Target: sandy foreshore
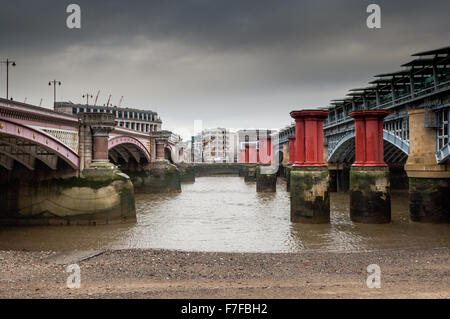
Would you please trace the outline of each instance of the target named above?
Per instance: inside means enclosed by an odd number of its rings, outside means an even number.
[[[138,249],[134,250],[61,252],[0,251],[0,298],[450,298],[450,248],[435,249],[389,250],[374,252],[339,253],[329,252],[312,252],[281,254],[257,253],[212,253]],[[66,283],[67,279],[66,264],[77,263],[81,271],[81,289],[68,289]],[[366,283],[368,274],[366,267],[371,264],[378,264],[381,268],[381,289],[368,289]]]

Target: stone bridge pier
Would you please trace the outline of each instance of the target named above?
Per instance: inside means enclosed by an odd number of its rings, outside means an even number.
[[[261,147],[259,151],[259,164],[256,171],[256,192],[276,192],[277,174],[277,169],[272,167],[273,158],[272,145],[272,140],[271,136],[267,136],[265,140],[259,142],[262,147]]]
[[[256,164],[252,163],[251,162],[251,154],[250,154],[252,149],[251,146],[253,146],[254,152],[253,156],[254,155],[256,155],[256,160],[259,161],[259,149],[256,148],[256,145],[250,145],[248,136],[245,137],[244,150],[244,155],[243,157],[245,165],[242,170],[242,174],[246,183],[253,182],[257,181],[256,180],[257,170]]]
[[[293,163],[294,165],[295,151],[295,144],[296,138],[293,136],[289,136],[288,139],[289,159],[286,168],[285,174],[286,178],[286,182],[287,192],[290,192],[290,179],[292,167]]]
[[[290,175],[291,217],[291,222],[310,223],[330,223],[329,175],[323,154],[323,121],[328,116],[328,112],[320,110],[303,110],[290,112],[291,117],[295,119],[296,130],[295,151],[295,158]]]
[[[427,127],[426,121],[427,111],[424,109],[409,110],[410,144],[410,153],[407,161],[405,167],[409,180],[409,195],[410,217],[412,221],[421,222],[446,223],[450,223],[450,164],[446,163],[438,164],[436,156],[437,145],[436,133],[436,129],[432,127]]]
[[[79,131],[80,143],[79,147],[80,165],[79,171],[80,177],[80,182],[86,184],[88,193],[84,194],[85,198],[80,198],[81,201],[90,199],[89,191],[95,194],[95,201],[90,203],[95,208],[112,206],[100,214],[109,222],[119,219],[126,220],[130,219],[135,220],[135,209],[134,188],[130,178],[109,161],[109,154],[108,145],[109,135],[114,129],[116,125],[115,119],[113,113],[79,113],[80,126]],[[118,198],[115,200],[110,200],[113,198]]]
[[[355,119],[355,160],[350,172],[350,217],[352,221],[364,223],[389,223],[391,219],[390,186],[389,177],[389,170],[387,165],[384,161],[383,120],[390,112],[379,110],[370,110],[366,111],[356,111],[348,114]]]
[[[108,161],[108,137],[115,125],[112,115],[103,113],[95,114],[83,114],[79,118],[67,117],[50,111],[28,107],[28,111],[42,117],[41,122],[36,122],[37,129],[24,125],[17,131],[26,133],[17,138],[17,145],[29,145],[30,156],[34,154],[46,152],[46,156],[55,160],[54,165],[46,166],[36,160],[34,166],[26,166],[13,163],[9,170],[1,171],[0,200],[2,207],[0,214],[0,224],[18,225],[95,225],[126,221],[134,221],[136,217],[133,185],[129,177]],[[47,127],[49,132],[55,127],[59,128],[64,125],[65,132],[76,142],[69,147],[66,138],[65,143],[43,132]],[[11,139],[11,132],[3,132],[5,138]],[[45,112],[49,119],[45,119],[41,114]],[[16,121],[13,126],[21,125]]]
[[[179,169],[165,158],[165,151],[168,146],[169,137],[171,132],[165,131],[152,132],[150,138],[152,141],[152,145],[155,145],[156,151],[155,149],[156,160],[139,170],[128,172],[131,178],[137,192],[144,193],[162,193],[181,192],[181,174]]]

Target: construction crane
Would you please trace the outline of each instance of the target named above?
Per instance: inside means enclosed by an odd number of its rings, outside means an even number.
[[[125,97],[121,96],[120,103],[119,101],[118,107],[120,107],[123,101],[123,98]]]
[[[100,92],[100,90],[99,90],[96,96],[95,103],[94,101],[94,106],[98,105],[97,104],[98,99]]]
[[[112,95],[110,94],[108,99],[107,102],[106,107],[109,107]]]
[[[42,106],[43,98],[41,98],[40,101],[39,106],[41,107]]]

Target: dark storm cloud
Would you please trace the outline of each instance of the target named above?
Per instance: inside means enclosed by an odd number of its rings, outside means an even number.
[[[287,113],[294,105],[323,106],[332,98],[340,98],[353,86],[365,86],[373,74],[396,69],[414,52],[446,45],[450,42],[448,37],[450,4],[448,0],[368,1],[349,0],[331,1],[269,0],[223,1],[192,0],[168,1],[71,1],[80,5],[82,10],[82,29],[74,31],[65,27],[67,1],[2,1],[0,15],[0,57],[11,56],[20,61],[14,73],[16,80],[13,93],[36,100],[43,95],[49,104],[51,94],[46,87],[36,84],[47,82],[49,77],[63,77],[65,85],[61,90],[62,99],[80,100],[81,91],[101,89],[104,95],[110,92],[117,98],[124,94],[126,103],[148,108],[158,105],[158,110],[169,126],[185,125],[182,121],[191,121],[196,118],[206,120],[212,125],[234,126],[245,125],[280,127],[289,121]],[[365,24],[367,5],[374,2],[382,7],[382,30],[368,30]],[[187,110],[189,115],[178,116]]]

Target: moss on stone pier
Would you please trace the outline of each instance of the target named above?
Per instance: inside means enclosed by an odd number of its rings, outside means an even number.
[[[145,193],[149,194],[154,193],[174,193],[181,192],[181,176],[180,172],[175,165],[171,164],[166,161],[161,161],[153,163],[143,170],[139,171],[127,172],[131,179],[137,193]]]
[[[410,217],[412,221],[420,222],[439,223],[450,223],[450,179],[438,178],[409,178],[409,195]]]
[[[97,169],[95,173],[87,172],[81,177],[73,177],[65,179],[52,179],[39,181],[27,180],[22,180],[0,186],[2,194],[0,201],[4,208],[0,215],[0,224],[17,225],[68,225],[87,224],[92,225],[105,224],[126,221],[136,221],[134,190],[130,178],[116,169],[101,170]]]
[[[261,166],[258,166],[256,170],[256,191],[259,192],[276,192],[277,176],[276,172],[274,173],[267,173],[262,172],[262,170]]]
[[[390,192],[389,173],[388,167],[353,167],[350,172],[350,216],[352,221],[363,223],[389,223],[391,219]]]
[[[186,183],[191,183],[195,182],[195,166],[194,164],[186,163],[182,163],[177,165],[178,169],[179,169],[180,173],[181,182]]]
[[[306,168],[292,169],[290,172],[291,213],[291,222],[310,223],[329,223],[330,219],[329,177],[327,168]]]

